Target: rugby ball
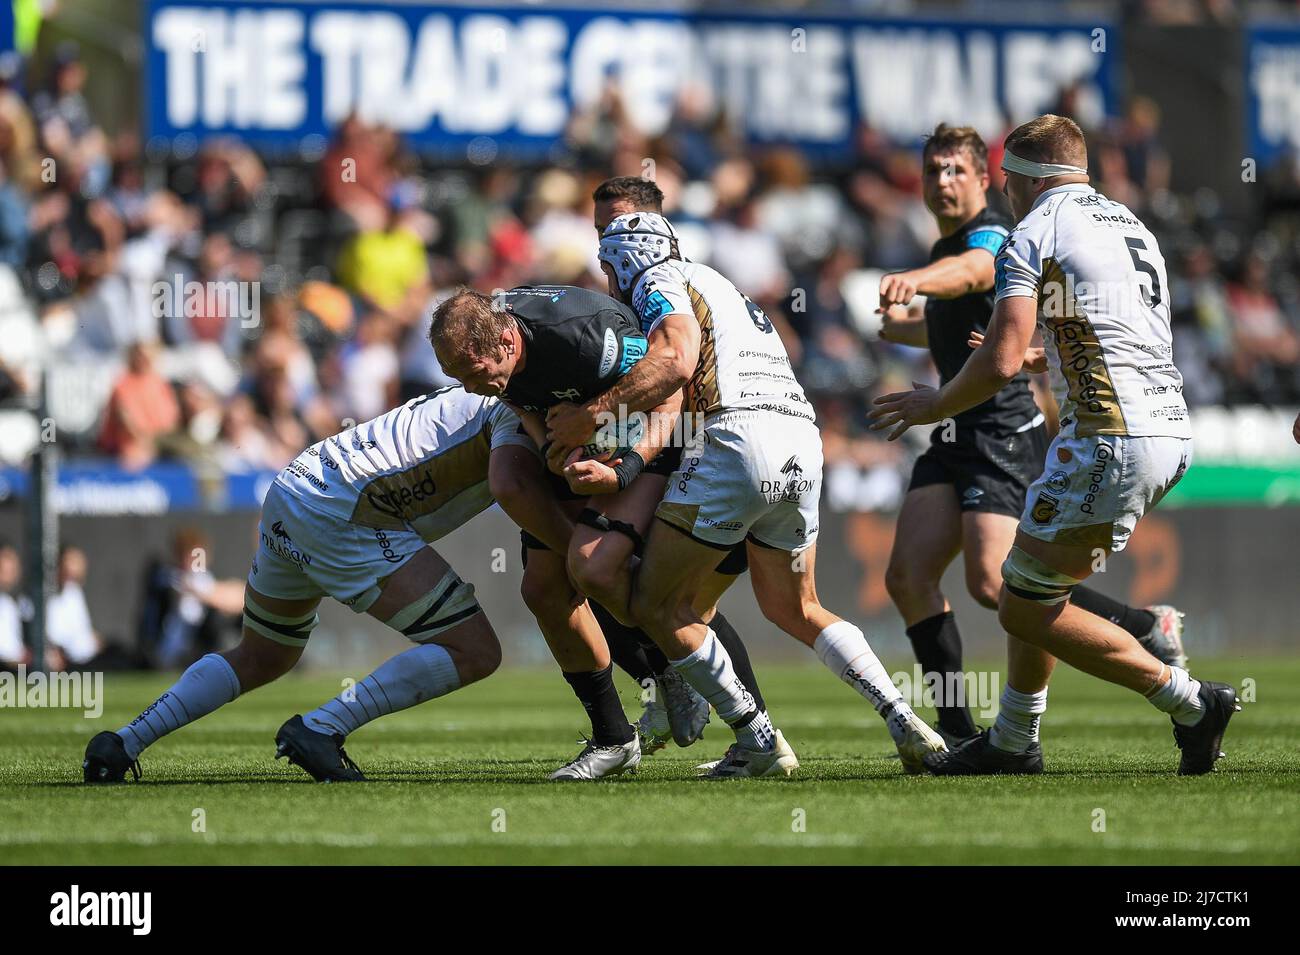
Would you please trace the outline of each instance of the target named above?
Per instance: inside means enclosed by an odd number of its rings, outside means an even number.
[[[644,435],[647,423],[645,415],[641,413],[635,413],[598,427],[582,447],[584,457],[605,460],[614,460],[620,458],[637,445]]]

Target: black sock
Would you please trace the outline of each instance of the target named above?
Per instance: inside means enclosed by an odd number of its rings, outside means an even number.
[[[710,624],[711,628],[731,659],[733,669],[744,688],[750,692],[759,710],[763,712],[766,708],[746,647],[735,630],[719,610],[714,616]]]
[[[591,672],[563,673],[564,677],[573,689],[590,718],[592,727],[592,742],[598,745],[607,746],[625,744],[633,739],[634,731],[627,719],[613,683],[613,664],[603,669]]]
[[[642,640],[640,631],[623,625],[606,609],[594,601],[589,601],[589,605],[605,636],[613,662],[644,688],[663,669],[655,666],[658,661],[650,659],[648,651]],[[668,661],[659,653],[664,665]]]
[[[939,727],[951,735],[965,737],[975,734],[976,728],[965,704],[940,705],[946,703],[943,692],[947,686],[963,685],[962,654],[960,635],[953,613],[948,611],[920,621],[907,629],[906,633],[913,646],[915,655],[927,679],[930,674],[940,674],[944,680],[943,684],[935,688],[936,705]]]
[[[1120,627],[1136,638],[1143,637],[1149,633],[1156,623],[1156,617],[1149,611],[1130,607],[1095,590],[1082,586],[1076,586],[1071,592],[1071,603],[1083,610],[1106,619]]]

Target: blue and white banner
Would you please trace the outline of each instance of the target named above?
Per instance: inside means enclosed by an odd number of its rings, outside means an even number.
[[[1300,26],[1266,26],[1254,25],[1247,30],[1246,85],[1247,146],[1249,157],[1265,167],[1287,152],[1300,148]]]
[[[70,461],[60,465],[53,497],[56,510],[62,514],[80,515],[163,514],[173,510],[197,509],[203,504],[199,481],[191,468],[181,463],[158,463],[140,471],[127,471],[113,463],[101,461]],[[30,485],[30,475],[26,470],[15,468],[0,469],[0,502],[26,496]]]
[[[722,110],[756,142],[784,141],[832,152],[850,149],[855,129],[864,122],[901,142],[913,142],[941,120],[974,125],[989,136],[1052,107],[1064,86],[1078,84],[1081,120],[1096,120],[1113,105],[1118,36],[1112,23],[1063,19],[1045,23],[996,23],[589,9],[540,6],[460,7],[414,3],[309,3],[260,0],[150,0],[146,23],[149,136],[234,134],[269,147],[296,148],[328,133],[351,112],[392,125],[417,146],[455,150],[491,140],[479,155],[495,156],[495,149],[542,152],[561,139],[573,108],[595,104],[611,84],[619,90],[634,122],[650,135],[664,130],[684,89],[692,89],[714,111]]]

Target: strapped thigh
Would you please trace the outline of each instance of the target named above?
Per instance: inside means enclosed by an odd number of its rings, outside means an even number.
[[[315,609],[306,614],[291,616],[273,613],[260,605],[253,599],[251,590],[246,587],[244,604],[243,625],[250,630],[279,644],[292,647],[305,647],[312,631],[319,622],[319,615]]]
[[[591,508],[584,508],[576,518],[576,522],[598,530],[603,533],[618,532],[629,538],[633,544],[633,551],[636,556],[640,557],[644,546],[643,537],[632,524],[608,517],[604,514]]]
[[[386,622],[414,642],[423,642],[480,612],[481,608],[474,594],[474,586],[464,581],[453,570],[449,569],[434,588],[396,613]]]
[[[1072,589],[1083,581],[1058,571],[1014,545],[1002,566],[1002,576],[1008,592],[1020,598],[1048,605],[1060,604],[1069,599]]]

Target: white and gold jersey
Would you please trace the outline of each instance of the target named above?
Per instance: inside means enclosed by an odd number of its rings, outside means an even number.
[[[708,417],[724,411],[745,409],[770,411],[813,422],[816,416],[795,376],[783,345],[767,315],[721,274],[702,264],[673,259],[650,267],[638,277],[633,292],[633,305],[647,338],[667,315],[676,313],[694,317],[701,329],[699,360],[686,389],[685,410]]]
[[[1167,270],[1154,236],[1128,208],[1097,193],[1091,186],[1078,182],[1045,191],[1005,241],[996,258],[996,298],[1035,297],[1063,432],[1069,429],[1078,436],[1106,435],[1191,437],[1181,375],[1173,362]]]
[[[275,481],[312,508],[366,527],[392,529],[412,528],[426,541],[433,541],[458,528],[492,504],[487,482],[490,451],[508,443],[534,448],[513,411],[497,399],[469,394],[458,386],[424,395],[308,448],[281,472]]]

